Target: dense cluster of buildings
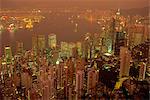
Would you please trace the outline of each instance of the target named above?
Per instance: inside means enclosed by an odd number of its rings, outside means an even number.
[[[15,99],[40,100],[56,100],[63,99],[68,100],[93,99],[99,98],[102,99],[107,99],[112,98],[116,99],[120,98],[124,99],[125,98],[130,99],[135,98],[144,99],[148,99],[147,88],[149,84],[148,78],[150,73],[149,56],[149,36],[148,31],[149,25],[145,23],[144,19],[139,20],[134,23],[129,23],[127,19],[120,15],[120,10],[118,10],[111,20],[109,24],[103,26],[100,33],[87,33],[83,36],[81,41],[75,42],[61,42],[58,45],[56,34],[52,33],[47,36],[34,34],[32,36],[32,49],[27,51],[25,50],[22,42],[17,42],[15,55],[13,54],[10,46],[5,47],[4,55],[1,56],[0,61],[0,98],[7,100],[11,99]],[[145,94],[142,94],[142,91],[145,91]]]
[[[30,12],[31,13],[20,12],[20,14],[19,14],[14,11],[15,12],[4,11],[2,12],[1,10],[0,14],[1,12],[0,19],[1,23],[0,24],[0,33],[1,33],[7,30],[8,32],[13,33],[20,29],[32,29],[35,25],[36,24],[40,22],[41,22],[42,19],[44,19],[44,17],[38,13],[34,14],[36,13]]]

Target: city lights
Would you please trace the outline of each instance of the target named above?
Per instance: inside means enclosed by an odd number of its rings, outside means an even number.
[[[149,100],[150,72],[150,66],[149,62],[150,56],[150,36],[149,32],[150,28],[150,17],[148,13],[148,6],[147,0],[69,0],[12,0],[3,0],[1,9],[0,10],[0,100]]]

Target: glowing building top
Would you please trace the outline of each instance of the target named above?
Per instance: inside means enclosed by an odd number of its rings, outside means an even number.
[[[116,14],[117,15],[119,16],[121,13],[120,14],[120,9],[118,7]]]

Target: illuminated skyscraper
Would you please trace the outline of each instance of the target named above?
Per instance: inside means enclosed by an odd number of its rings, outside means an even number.
[[[77,72],[79,70],[85,70],[85,65],[84,67],[85,63],[85,60],[82,58],[78,58],[76,61],[76,67],[75,65],[76,71]]]
[[[146,68],[146,64],[143,62],[141,62],[140,65],[139,76],[139,80],[144,80],[145,78]]]
[[[77,58],[78,56],[78,52],[77,47],[74,47],[72,50],[72,56],[73,58]]]
[[[114,54],[117,55],[119,55],[120,49],[121,46],[125,46],[126,44],[125,33],[121,32],[117,32],[116,35],[115,46],[115,50]]]
[[[120,70],[119,77],[129,76],[129,72],[130,66],[131,55],[127,47],[121,47],[120,50]]]
[[[107,37],[109,38],[105,39],[104,44],[106,48],[105,47],[106,51],[104,49],[104,53],[110,53],[111,55],[112,51],[113,48],[111,47],[113,46],[113,42],[111,38]]]
[[[38,47],[37,42],[38,44],[37,40],[37,36],[38,35],[34,34],[32,36],[32,48],[33,50],[37,50]]]
[[[11,47],[5,47],[5,55],[6,63],[9,64],[11,63],[12,59],[12,54]]]
[[[76,44],[77,50],[79,56],[82,56],[82,43],[81,42],[77,42]]]
[[[66,42],[61,42],[61,57],[69,57],[69,53],[70,55],[69,50],[69,44]]]
[[[17,54],[22,54],[23,52],[23,42],[18,42],[17,40],[16,45],[16,50]]]
[[[60,56],[63,57],[68,57],[66,58],[73,56],[74,50],[73,52],[73,48],[77,47],[76,46],[76,44],[72,42],[71,43],[65,42],[61,42],[60,45],[61,48],[60,49],[61,53],[60,51]]]
[[[68,43],[69,49],[68,47],[69,57],[73,56],[73,48],[77,47],[76,46],[76,44],[72,42],[70,43]]]
[[[63,87],[63,75],[64,63],[58,61],[56,66],[57,70],[57,77],[58,85],[57,83],[58,86],[57,87],[58,89],[62,87]]]
[[[85,41],[83,41],[82,51],[83,49],[82,54],[82,55],[84,58],[88,58],[88,51],[89,51],[88,47],[88,43]]]
[[[132,25],[128,25],[128,34],[129,46],[132,47],[133,47],[143,42],[148,38],[148,34],[146,34],[150,32],[147,32],[148,28],[148,27],[143,26],[145,25],[134,25],[130,24]]]
[[[82,70],[78,70],[76,74],[76,85],[75,90],[77,94],[76,95],[76,100],[79,100],[80,97],[81,99],[83,87],[84,81],[84,71]]]
[[[46,44],[46,40],[44,35],[38,35],[38,49],[41,50],[45,49]]]
[[[50,54],[50,58],[48,59],[52,59],[50,60],[54,63],[52,64],[56,64],[57,61],[60,55],[59,54],[59,49],[57,48],[54,49],[49,51],[51,51],[51,55],[50,53],[47,54]]]
[[[86,33],[84,37],[83,36],[83,40],[82,44],[83,42],[82,48],[83,52],[81,53],[83,53],[83,57],[86,58],[91,58],[92,57],[92,53],[93,41],[91,38],[91,33]]]
[[[96,69],[95,71],[92,67],[88,73],[87,87],[87,90],[88,94],[94,94],[96,91],[96,86],[97,78],[97,74]]]
[[[56,35],[54,34],[49,34],[48,37],[48,48],[49,46],[52,50],[52,48],[56,48],[57,42]]]
[[[119,16],[120,16],[121,12],[120,14],[120,9],[117,9],[116,15]]]
[[[68,76],[69,80],[69,83],[72,84],[73,84],[74,75],[75,69],[74,67],[74,63],[71,58],[67,60],[66,65],[68,65],[68,74],[69,78]]]

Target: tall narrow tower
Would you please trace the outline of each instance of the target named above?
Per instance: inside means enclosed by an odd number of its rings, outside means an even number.
[[[52,48],[50,49],[56,48],[57,43],[56,34],[49,34],[48,37],[48,47]]]
[[[43,50],[46,46],[46,42],[45,35],[38,35],[38,39],[37,37],[38,42],[38,44],[37,42],[38,48],[39,50]]]
[[[77,93],[76,96],[76,100],[80,100],[79,99],[82,95],[83,86],[84,82],[84,71],[82,70],[78,70],[76,74],[76,85],[75,89]]]
[[[120,50],[120,71],[119,76],[120,78],[125,76],[129,76],[129,70],[130,66],[131,54],[130,55],[129,51],[127,47],[121,47]]]
[[[34,34],[32,36],[32,48],[33,50],[37,50],[37,36],[38,35]]]
[[[11,47],[7,46],[9,47],[5,47],[5,55],[6,63],[9,64],[11,63],[12,59],[12,54]]]

